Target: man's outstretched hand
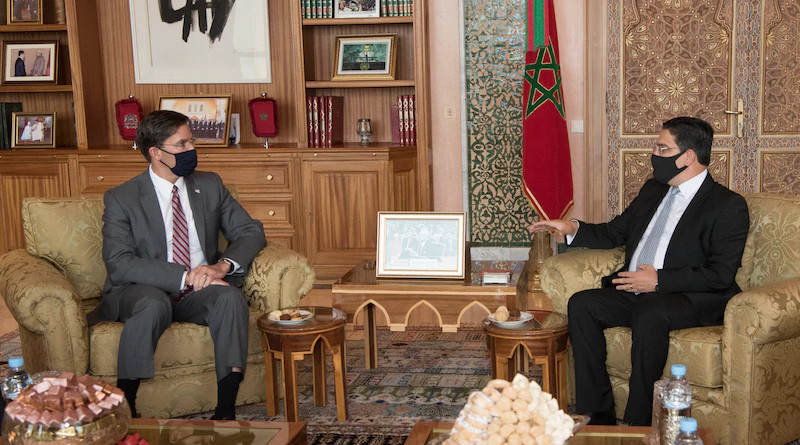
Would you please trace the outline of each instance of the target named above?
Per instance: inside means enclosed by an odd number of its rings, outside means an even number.
[[[552,232],[556,232],[563,236],[566,235],[574,236],[577,232],[579,226],[578,222],[569,220],[546,220],[533,223],[527,229],[532,233],[547,231]]]

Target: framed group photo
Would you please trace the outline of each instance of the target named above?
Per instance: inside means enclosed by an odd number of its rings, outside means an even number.
[[[160,96],[159,110],[170,110],[179,112],[189,117],[193,137],[195,141],[195,146],[218,147],[224,147],[228,145],[228,139],[230,131],[230,117],[231,95],[178,95],[174,96]]]
[[[56,117],[55,113],[22,113],[16,112],[12,114],[12,148],[55,148],[55,133]]]
[[[332,0],[335,6],[334,11],[334,18],[365,18],[380,17],[380,0]]]
[[[396,65],[396,34],[381,34],[378,35],[337,36],[335,52],[333,80],[394,80]]]
[[[376,277],[413,278],[442,278],[463,279],[465,274],[465,213],[431,212],[378,212],[378,230],[376,272]]]
[[[16,24],[43,24],[41,9],[42,9],[42,0],[0,0],[6,2],[7,16],[7,23],[11,25]]]
[[[6,84],[15,83],[57,83],[58,41],[25,42],[13,41],[3,41],[3,75],[0,83]]]

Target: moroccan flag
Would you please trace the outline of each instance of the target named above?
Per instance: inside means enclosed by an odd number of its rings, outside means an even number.
[[[566,218],[573,205],[573,194],[570,156],[560,71],[556,23],[552,0],[527,0],[527,46],[523,85],[523,182],[525,194],[543,220]]]

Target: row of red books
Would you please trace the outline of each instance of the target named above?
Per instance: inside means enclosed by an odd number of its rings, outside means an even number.
[[[319,96],[315,97],[307,97],[308,143],[308,147],[329,147],[343,142],[343,97],[339,96]]]
[[[397,105],[391,105],[391,118],[392,144],[397,145],[416,145],[416,125],[415,121],[416,107],[416,100],[415,95],[401,95],[397,97]]]

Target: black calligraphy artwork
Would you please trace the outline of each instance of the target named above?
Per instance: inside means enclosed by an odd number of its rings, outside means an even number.
[[[183,7],[176,9],[172,6],[172,0],[158,0],[161,19],[164,23],[170,24],[183,20],[182,33],[182,39],[187,43],[189,34],[193,26],[194,13],[197,12],[198,24],[198,30],[204,34],[208,31],[208,36],[212,44],[215,40],[219,40],[225,27],[235,0],[187,0]],[[210,30],[208,27],[207,10],[210,9],[212,18]]]

